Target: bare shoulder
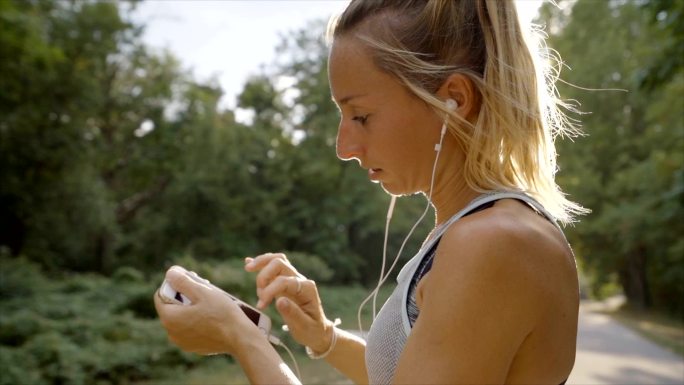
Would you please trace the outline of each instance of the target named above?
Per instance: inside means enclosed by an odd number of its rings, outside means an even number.
[[[468,216],[453,224],[442,237],[431,269],[420,281],[418,288],[420,314],[415,323],[398,367],[396,382],[419,383],[453,383],[455,378],[464,383],[558,383],[566,378],[574,359],[577,298],[576,273],[573,256],[562,234],[552,223],[517,201],[503,200],[488,209]]]
[[[505,199],[490,208],[466,217],[452,225],[445,233],[440,243],[441,253],[458,258],[446,258],[452,262],[461,264],[469,261],[476,264],[487,264],[488,262],[511,263],[515,266],[526,267],[537,265],[560,263],[568,263],[574,266],[574,257],[562,233],[555,225],[522,202]]]
[[[492,305],[496,306],[498,301],[505,301],[516,306],[526,315],[531,317],[569,289],[574,289],[577,280],[574,256],[563,235],[555,225],[523,203],[515,200],[506,199],[498,202],[495,206],[464,218],[450,227],[441,239],[435,262],[435,275],[444,274],[444,279],[436,279],[442,287],[438,291],[453,289],[463,291],[468,295],[472,295],[471,291],[487,290],[493,294]],[[446,277],[458,277],[459,282]],[[452,285],[459,287],[443,287]]]

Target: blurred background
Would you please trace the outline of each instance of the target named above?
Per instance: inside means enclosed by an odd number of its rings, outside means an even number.
[[[387,197],[356,164],[339,162],[334,149],[338,113],[330,98],[326,71],[327,49],[323,36],[329,15],[344,9],[345,1],[116,2],[79,0],[0,0],[0,363],[0,384],[186,384],[242,383],[246,381],[230,357],[202,357],[181,353],[167,342],[150,298],[170,265],[181,263],[249,302],[255,298],[253,277],[242,270],[243,257],[270,251],[285,251],[301,272],[319,282],[328,317],[342,317],[344,327],[355,328],[356,308],[379,276]],[[583,298],[599,313],[665,350],[680,364],[684,353],[684,47],[684,2],[675,0],[592,0],[558,1],[558,5],[520,0],[521,16],[544,26],[550,47],[558,51],[565,63],[558,86],[563,99],[576,100],[582,113],[570,116],[581,121],[586,137],[558,138],[559,164],[558,184],[575,200],[593,211],[565,231],[577,255]],[[426,205],[423,197],[400,199],[391,225],[389,255],[395,256],[401,242]],[[292,340],[306,383],[344,383],[344,379],[321,363],[309,361]],[[412,237],[401,259],[408,260],[434,222],[428,217]],[[667,383],[671,377],[633,377],[635,383]]]

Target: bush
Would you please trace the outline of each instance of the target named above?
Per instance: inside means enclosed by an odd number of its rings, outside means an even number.
[[[49,322],[39,315],[34,311],[30,309],[23,309],[3,316],[0,320],[0,345],[11,346],[15,347],[23,345],[27,341],[33,336],[38,334],[48,329],[47,324]]]
[[[0,345],[0,374],[0,385],[14,385],[18,384],[29,385],[42,385],[49,383],[42,378],[38,365],[34,357],[29,353],[22,349],[7,347]]]
[[[29,296],[41,289],[45,281],[39,266],[35,263],[28,260],[24,257],[13,258],[3,254],[0,257],[0,298],[5,299],[19,298]]]
[[[33,283],[26,287],[21,279],[16,279],[11,287],[13,292],[32,293],[21,297],[0,298],[2,309],[0,321],[0,384],[122,384],[160,378],[212,362],[199,355],[185,353],[169,343],[165,332],[156,318],[152,297],[162,278],[161,274],[145,281],[135,269],[122,268],[110,278],[94,274],[73,274],[56,279],[46,277],[32,264],[16,260],[17,271],[23,272],[13,277],[24,276]],[[252,303],[255,294],[254,274],[245,272],[242,259],[231,259],[219,262],[201,262],[188,257],[177,262],[209,279],[217,285]],[[356,308],[368,292],[360,287],[337,287],[319,286],[327,314],[330,318],[343,317],[345,327],[356,327]],[[303,273],[320,281],[333,274],[331,270],[315,256],[301,253],[291,253],[287,255]],[[273,319],[276,333],[281,320],[272,305],[265,311]],[[282,336],[291,347],[295,346],[290,336],[283,332]],[[368,306],[364,314],[369,314]]]
[[[152,288],[147,290],[131,290],[131,291],[126,301],[119,306],[115,311],[117,313],[123,313],[129,311],[134,315],[140,318],[149,319],[156,319],[157,315],[153,300],[153,294],[155,289]]]
[[[87,377],[84,368],[88,366],[94,365],[97,358],[86,350],[81,349],[67,338],[55,332],[48,332],[37,336],[31,339],[24,347],[25,351],[35,359],[39,368],[43,379],[52,384],[70,384],[77,385],[85,383]]]
[[[334,276],[334,272],[332,268],[318,256],[302,252],[286,252],[287,257],[295,268],[302,274],[308,278],[320,283],[327,283],[331,281]]]
[[[129,283],[139,283],[144,281],[144,274],[138,270],[132,267],[127,266],[123,266],[116,269],[112,275],[112,280],[116,283],[122,284]]]
[[[68,276],[62,283],[59,291],[66,294],[72,294],[95,291],[109,284],[109,279],[95,274],[81,274]]]
[[[255,289],[256,291],[254,274],[244,271],[244,260],[241,258],[231,258],[221,261],[213,261],[209,262],[199,261],[191,256],[184,256],[174,261],[174,263],[183,267],[188,270],[193,271],[202,277],[211,281],[211,283],[247,302],[254,301],[256,298]]]
[[[169,343],[165,332],[157,320],[152,298],[158,282],[141,279],[142,275],[134,269],[122,268],[110,278],[92,274],[75,274],[49,280],[32,264],[19,258],[3,264],[2,290],[6,295],[0,298],[0,305],[3,309],[0,319],[0,384],[115,384],[159,377],[172,370],[183,370],[195,366],[201,360],[200,356],[184,353]]]

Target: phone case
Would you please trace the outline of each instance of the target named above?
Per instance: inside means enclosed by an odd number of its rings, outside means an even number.
[[[186,296],[172,288],[170,284],[165,280],[164,280],[158,292],[159,296],[163,302],[171,304],[189,305],[192,303]]]
[[[261,330],[267,335],[270,333],[272,323],[269,317],[260,311],[228,293],[198,276],[189,274],[188,276],[194,280],[203,284],[208,285],[220,291],[233,301],[235,301],[246,316]],[[184,305],[190,305],[192,302],[184,295],[176,290],[165,280],[164,280],[158,291],[158,295],[162,301],[169,304]]]

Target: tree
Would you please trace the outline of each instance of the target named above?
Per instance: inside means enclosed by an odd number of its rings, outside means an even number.
[[[1,33],[3,56],[14,58],[4,62],[0,82],[3,86],[0,120],[2,127],[2,197],[8,220],[2,225],[13,229],[3,241],[16,252],[26,253],[50,266],[69,265],[75,267],[80,264],[89,269],[101,263],[106,253],[97,251],[101,234],[111,229],[114,219],[106,187],[98,178],[99,171],[93,162],[95,135],[109,136],[106,125],[100,130],[100,122],[95,119],[107,100],[103,87],[110,85],[116,74],[111,72],[119,48],[130,44],[136,33],[135,29],[121,18],[115,5],[103,3],[73,3],[34,1],[30,2],[2,2],[2,19],[7,22]],[[81,259],[84,255],[98,255],[94,258]]]
[[[141,27],[129,21],[127,5],[97,1],[59,2],[39,0],[0,3],[2,55],[16,59],[0,63],[0,101],[0,196],[3,230],[0,246],[9,247],[13,255],[24,255],[50,269],[110,272],[121,264],[156,271],[184,256],[206,259],[225,259],[274,250],[287,250],[335,273],[331,280],[338,283],[374,281],[378,275],[388,197],[355,164],[338,161],[335,154],[336,129],[339,117],[329,93],[327,77],[327,47],[323,41],[324,23],[318,22],[284,37],[280,50],[282,61],[247,81],[239,101],[241,108],[252,110],[254,118],[249,124],[236,123],[232,111],[219,109],[222,89],[214,82],[198,83],[190,78],[171,54],[149,50],[140,40]],[[426,203],[416,196],[400,203],[391,228],[389,256],[394,256],[401,242]],[[433,225],[427,219],[406,250],[418,249],[420,235]],[[290,79],[291,87],[280,87],[282,78]]]
[[[667,32],[662,36],[665,40],[659,54],[652,56],[650,65],[642,74],[641,87],[651,90],[664,84],[679,74],[684,66],[684,26],[680,21],[684,15],[684,2],[673,0],[661,0],[657,1],[651,1],[644,3],[642,8],[649,14],[650,22],[656,29]]]
[[[327,69],[328,48],[324,40],[325,22],[313,21],[306,28],[285,35],[278,49],[280,60],[274,64],[272,72],[253,79],[246,87],[240,99],[241,107],[252,109],[255,114],[254,128],[265,132],[277,127],[271,141],[273,154],[278,161],[272,165],[278,171],[269,173],[269,180],[279,182],[260,187],[273,191],[282,191],[280,198],[271,196],[278,208],[277,220],[266,224],[264,232],[278,234],[275,244],[289,250],[304,251],[318,256],[335,271],[335,280],[339,282],[374,282],[379,274],[387,203],[389,199],[382,190],[369,182],[364,171],[352,162],[342,162],[336,157],[335,146],[339,114],[330,96]],[[400,203],[390,230],[390,257],[395,255],[407,232],[419,216],[425,201],[417,197],[411,197]],[[406,250],[418,250],[419,239],[433,224],[427,218]],[[285,88],[276,87],[284,80],[292,85]]]
[[[684,86],[684,73],[679,63],[672,68],[667,82],[643,88],[643,79],[651,79],[649,71],[658,71],[651,60],[672,47],[673,34],[659,22],[653,24],[647,14],[635,2],[600,2],[579,0],[567,12],[547,5],[542,8],[541,18],[551,30],[549,45],[559,51],[572,70],[564,74],[565,84],[559,88],[565,98],[580,100],[584,109],[591,113],[582,117],[587,136],[573,143],[561,142],[559,148],[561,170],[559,180],[571,196],[594,211],[569,232],[583,264],[599,286],[615,274],[630,302],[635,306],[660,308],[684,315],[684,286],[684,246],[680,235],[683,231],[684,204],[684,123],[681,110],[671,106],[681,104],[678,100]],[[599,89],[589,92],[573,85]]]
[[[182,139],[192,128],[192,83],[180,69],[178,62],[171,55],[151,53],[140,41],[141,28],[128,21],[126,5],[103,2],[60,2],[38,0],[1,2],[0,15],[4,26],[0,34],[2,56],[14,59],[2,61],[0,72],[1,98],[0,117],[0,195],[3,211],[1,244],[6,245],[16,254],[24,254],[48,267],[109,272],[118,263],[122,239],[128,237],[126,226],[141,210],[165,191],[171,182],[183,147]],[[177,110],[167,117],[171,105]]]

